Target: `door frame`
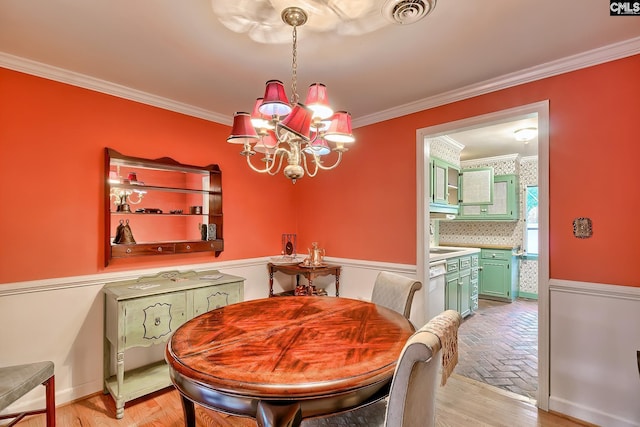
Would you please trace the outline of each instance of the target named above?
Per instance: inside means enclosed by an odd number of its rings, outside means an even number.
[[[520,118],[538,116],[538,177],[539,199],[538,213],[539,217],[538,295],[538,379],[537,406],[547,412],[549,408],[549,337],[550,333],[549,316],[549,99],[534,103],[459,120],[422,128],[416,130],[417,224],[417,274],[422,283],[429,283],[428,260],[430,245],[429,222],[430,224],[429,201],[430,178],[429,173],[430,144],[427,139],[459,131],[472,129]]]

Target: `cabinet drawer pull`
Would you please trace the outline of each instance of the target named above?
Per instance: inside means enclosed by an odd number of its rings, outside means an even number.
[[[191,248],[190,244],[189,246],[188,244],[186,247],[187,250],[190,250]]]
[[[162,252],[163,250],[163,249],[160,245],[157,249],[158,252]]]
[[[156,317],[155,320],[154,325],[155,323],[155,327],[156,326],[160,325],[161,321],[162,320],[158,317]]]
[[[128,254],[132,252],[131,248],[127,248],[126,251],[127,255]]]

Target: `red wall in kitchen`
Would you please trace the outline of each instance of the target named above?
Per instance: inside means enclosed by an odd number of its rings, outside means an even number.
[[[222,171],[225,249],[219,260],[247,258],[280,253],[281,232],[295,228],[295,220],[282,215],[281,211],[293,211],[293,194],[288,180],[265,177],[248,171],[239,146],[225,143],[230,127],[80,88],[0,68],[0,180],[2,201],[0,211],[0,283],[91,274],[106,271],[214,261],[214,256],[200,254],[159,256],[115,261],[104,269],[104,214],[102,204],[104,178],[104,147],[110,147],[126,155],[148,158],[171,157],[180,162],[196,165],[219,164]]]
[[[640,287],[640,279],[635,268],[639,255],[640,229],[637,218],[640,207],[640,194],[637,167],[640,151],[638,128],[640,114],[640,55],[631,57],[450,104],[354,130],[357,140],[340,168],[313,180],[302,180],[297,184],[302,191],[297,196],[300,215],[299,230],[301,236],[314,236],[331,256],[411,264],[416,263],[416,129],[480,115],[549,99],[550,106],[550,273],[552,278]],[[590,217],[593,222],[593,237],[579,240],[573,236],[572,221],[578,217]]]
[[[241,259],[280,253],[280,233],[298,232],[299,253],[316,240],[329,256],[409,264],[416,263],[416,129],[549,99],[550,105],[550,260],[551,278],[632,286],[640,286],[634,266],[638,258],[640,195],[636,166],[640,153],[637,124],[640,113],[640,55],[623,59],[412,114],[354,130],[357,140],[336,170],[301,179],[294,186],[286,178],[262,176],[248,171],[237,145],[225,144],[228,127],[180,114],[0,68],[0,175],[2,202],[0,214],[0,283],[88,274],[104,271],[102,189],[104,174],[102,168],[104,147],[108,146],[128,155],[150,158],[168,156],[185,163],[200,165],[217,162],[223,171],[225,250],[219,259]],[[106,271],[209,261],[214,258],[199,255],[186,257],[166,256],[110,264]],[[574,217],[591,217],[594,233],[591,239],[576,239],[571,232]]]

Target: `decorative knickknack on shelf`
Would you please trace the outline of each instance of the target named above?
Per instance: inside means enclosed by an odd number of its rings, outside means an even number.
[[[116,235],[114,239],[114,244],[136,244],[132,231],[129,224],[129,220],[127,219],[125,224],[125,220],[120,220],[118,226],[116,230]]]
[[[216,240],[216,224],[198,224],[201,234],[201,239],[204,241],[211,241]]]

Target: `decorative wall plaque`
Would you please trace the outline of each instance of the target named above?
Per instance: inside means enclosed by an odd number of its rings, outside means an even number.
[[[573,224],[573,232],[575,237],[580,238],[588,238],[592,236],[592,222],[590,218],[581,218],[583,217],[574,219]]]

